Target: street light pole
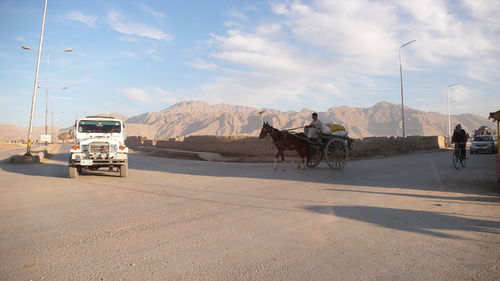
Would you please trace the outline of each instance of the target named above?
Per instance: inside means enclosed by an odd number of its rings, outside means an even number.
[[[406,43],[402,45],[399,49],[399,53],[400,71],[400,77],[401,93],[402,113],[402,131],[403,143],[403,147],[402,151],[405,152],[406,150],[405,127],[404,108],[403,89],[402,70],[401,50],[404,47],[416,41],[417,40],[413,40],[411,41]]]
[[[48,133],[48,102],[49,82],[49,73],[50,55],[52,54],[48,53],[47,52],[46,69],[46,79],[45,83],[46,97],[45,124],[45,135],[49,134]],[[68,48],[63,51],[64,52],[72,52],[73,50],[73,48]]]
[[[47,128],[48,124],[48,100],[49,82],[48,77],[49,69],[50,53],[47,54],[46,69],[46,76],[45,87],[46,97],[45,120],[45,134],[46,136],[48,132]]]
[[[44,34],[45,20],[46,16],[46,12],[48,1],[49,0],[45,0],[42,19],[41,33],[40,36],[38,52],[36,67],[34,84],[33,91],[32,101],[30,117],[28,133],[27,147],[26,156],[31,156],[31,149],[32,139],[31,141],[32,134],[32,130],[34,117],[36,100],[38,81],[38,75],[42,49]]]
[[[448,119],[448,138],[450,142],[451,134],[451,125],[450,108],[450,100],[449,91],[450,87],[452,87],[456,85],[458,85],[458,83],[454,83],[447,86],[447,95]]]

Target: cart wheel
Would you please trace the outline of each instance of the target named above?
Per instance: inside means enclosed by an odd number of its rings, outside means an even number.
[[[345,141],[339,138],[332,138],[327,144],[325,148],[324,156],[327,163],[330,167],[335,170],[339,170],[343,168],[346,164],[348,159],[348,150]]]
[[[309,147],[309,149],[307,157],[307,161],[306,166],[309,168],[313,168],[319,165],[323,157],[323,153],[322,148],[320,144],[311,144]]]

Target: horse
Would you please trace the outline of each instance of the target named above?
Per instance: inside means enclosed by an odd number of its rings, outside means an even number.
[[[284,153],[285,150],[296,150],[299,155],[301,159],[298,165],[297,169],[301,169],[301,165],[303,164],[303,170],[306,166],[307,156],[310,143],[286,131],[281,131],[272,127],[265,121],[259,135],[260,140],[268,135],[272,137],[273,143],[278,150],[278,151],[275,157],[274,170],[277,170],[278,157],[281,156],[282,161],[284,164],[282,171],[286,171],[287,165],[285,162]]]

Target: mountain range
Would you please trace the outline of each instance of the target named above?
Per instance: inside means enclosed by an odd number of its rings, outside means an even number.
[[[158,112],[143,113],[129,118],[119,113],[103,114],[97,114],[116,117],[125,121],[128,136],[144,136],[150,139],[163,139],[193,135],[258,135],[262,126],[262,121],[267,121],[274,127],[280,129],[287,129],[301,127],[311,122],[311,115],[314,111],[310,109],[303,109],[299,111],[289,111],[285,112],[273,109],[248,107],[235,105],[219,104],[212,105],[199,101],[182,101]],[[349,106],[332,107],[324,112],[317,112],[320,120],[326,123],[342,124],[348,130],[350,137],[359,138],[373,136],[402,136],[401,111],[401,105],[384,102],[380,102],[369,108],[347,107]],[[447,115],[431,112],[427,112],[405,107],[405,131],[407,136],[416,135],[448,135],[448,119]],[[492,122],[485,117],[472,114],[451,115],[452,129],[458,122],[469,133],[483,125],[492,126]],[[0,125],[0,139],[14,139],[8,131],[20,131],[12,129],[11,125]],[[24,134],[20,135],[25,138]]]
[[[151,139],[161,139],[192,135],[258,135],[262,126],[262,121],[268,121],[274,128],[283,129],[302,127],[311,122],[311,115],[314,111],[310,109],[303,109],[299,112],[293,111],[285,112],[273,109],[265,109],[223,104],[210,105],[200,101],[183,101],[161,111],[142,114],[126,119],[127,130],[129,135],[141,135]],[[320,120],[326,123],[342,124],[348,131],[350,136],[357,138],[372,136],[402,136],[401,121],[401,105],[384,102],[380,102],[369,108],[346,107],[348,106],[333,107],[324,112],[317,112]],[[405,107],[405,119],[406,135],[447,135],[448,127],[448,116],[432,112],[427,112]],[[461,124],[468,133],[482,125],[492,125],[491,121],[484,117],[472,114],[451,115],[452,130],[456,123]]]

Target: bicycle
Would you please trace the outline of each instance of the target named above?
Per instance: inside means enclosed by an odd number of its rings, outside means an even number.
[[[465,168],[466,164],[466,155],[463,155],[463,158],[462,155],[462,151],[460,147],[461,145],[465,145],[465,143],[463,142],[461,143],[455,143],[455,146],[453,154],[453,164],[455,169],[459,169],[461,165],[461,167]]]

